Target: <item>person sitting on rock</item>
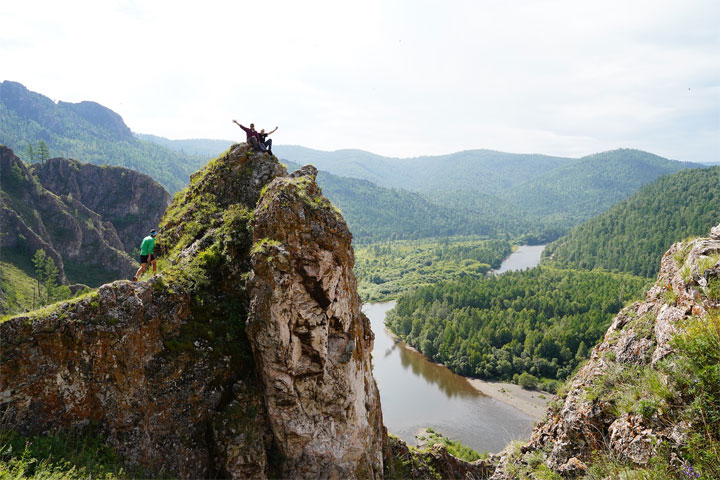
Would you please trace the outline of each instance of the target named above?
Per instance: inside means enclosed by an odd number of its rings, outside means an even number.
[[[271,155],[273,154],[271,150],[272,146],[272,139],[266,138],[270,135],[276,131],[278,128],[277,126],[271,131],[266,133],[262,128],[258,135],[260,140],[260,144],[265,147],[266,151]]]
[[[142,240],[140,248],[140,261],[141,265],[132,280],[135,281],[146,271],[149,262],[151,262],[153,269],[153,275],[155,275],[157,266],[155,256],[153,255],[155,242],[156,230],[152,229],[149,235]]]
[[[250,123],[250,128],[245,127],[237,122],[236,120],[231,120],[238,126],[245,131],[247,137],[246,142],[252,146],[255,151],[266,151],[265,147],[260,140],[259,133],[255,130],[254,123]]]

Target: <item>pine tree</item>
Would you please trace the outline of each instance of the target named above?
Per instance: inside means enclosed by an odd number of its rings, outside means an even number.
[[[38,249],[35,253],[32,259],[32,262],[34,266],[37,280],[38,296],[39,302],[41,305],[43,304],[41,290],[41,285],[45,284],[45,266],[47,258],[46,252],[42,249]]]
[[[50,156],[49,149],[47,145],[44,141],[40,140],[38,143],[37,155],[41,163],[45,163],[49,158]]]
[[[30,163],[33,163],[34,161],[35,156],[35,152],[31,144],[28,144],[25,150],[25,154],[26,154],[28,158]]]

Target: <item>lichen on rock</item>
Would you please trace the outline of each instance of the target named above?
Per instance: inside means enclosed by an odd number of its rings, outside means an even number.
[[[4,427],[26,434],[60,433],[88,427],[101,435],[127,463],[145,470],[146,474],[197,478],[340,477],[376,478],[382,475],[382,420],[378,391],[371,373],[372,332],[361,310],[352,269],[351,237],[342,218],[322,196],[310,167],[291,177],[275,158],[238,144],[192,177],[190,187],[177,194],[160,224],[156,249],[161,254],[159,275],[146,282],[117,281],[79,300],[60,304],[31,315],[16,317],[1,324],[0,405]]]
[[[673,339],[690,319],[704,317],[720,306],[720,224],[712,229],[712,236],[672,245],[662,259],[656,284],[646,292],[645,300],[628,305],[615,317],[602,342],[593,349],[589,360],[568,382],[563,398],[549,408],[546,421],[535,426],[529,443],[518,449],[505,451],[497,469],[491,478],[495,480],[516,478],[511,472],[532,470],[528,458],[541,458],[543,466],[568,478],[579,477],[598,455],[608,455],[615,461],[641,467],[648,465],[653,457],[664,455],[669,457],[668,463],[677,462],[690,425],[677,415],[684,399],[676,397],[672,390],[674,363]]]
[[[293,476],[300,472],[302,477],[379,478],[382,474],[382,418],[378,391],[372,376],[370,355],[374,338],[368,320],[362,312],[353,270],[354,259],[350,243],[351,235],[343,219],[322,196],[315,182],[316,170],[312,167],[305,167],[289,177],[278,177],[270,183],[256,208],[253,229],[256,246],[251,258],[252,270],[249,280],[251,310],[247,328],[263,384],[268,413],[276,443],[286,459],[280,472],[282,477]]]

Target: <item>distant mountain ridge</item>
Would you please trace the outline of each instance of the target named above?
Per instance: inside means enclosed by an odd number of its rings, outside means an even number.
[[[550,241],[630,195],[643,185],[665,174],[688,168],[702,166],[669,160],[646,152],[623,149],[591,155],[580,159],[534,154],[516,154],[486,150],[469,150],[445,155],[410,158],[391,158],[360,150],[320,151],[298,146],[277,145],[273,151],[282,160],[302,164],[311,163],[323,172],[336,176],[331,179],[322,172],[318,181],[328,190],[328,196],[345,210],[358,239],[375,240],[468,234],[494,235],[506,234],[523,242],[540,243]],[[84,162],[124,166],[150,175],[173,193],[187,186],[190,174],[229,147],[232,141],[203,139],[171,140],[152,135],[133,133],[116,113],[94,102],[56,103],[44,96],[29,91],[19,83],[6,81],[0,84],[0,140],[22,157],[26,145],[42,140],[47,143],[53,156],[73,157]]]
[[[312,163],[318,168],[340,176],[365,179],[387,188],[400,188],[425,193],[437,190],[445,190],[450,186],[455,189],[470,189],[497,194],[529,179],[533,176],[576,161],[575,159],[532,154],[517,154],[486,150],[471,150],[436,156],[423,156],[412,158],[390,158],[359,150],[342,150],[327,152],[309,149],[304,147],[279,145],[273,149],[279,158],[292,160],[297,163]]]
[[[46,96],[30,91],[18,82],[5,81],[0,84],[0,142],[14,150],[15,154],[25,158],[26,146],[42,141],[49,147],[51,157],[73,158],[87,163],[122,166],[150,175],[171,192],[178,191],[188,183],[189,175],[207,162],[207,156],[201,157],[179,153],[154,143],[136,138],[118,114],[95,102],[86,101],[78,103],[54,102]]]
[[[502,198],[524,207],[527,212],[538,215],[551,215],[561,211],[580,220],[584,220],[604,211],[617,202],[629,196],[645,185],[664,175],[690,168],[703,168],[703,165],[671,160],[643,151],[632,149],[618,149],[590,155],[568,164],[544,173],[505,193]]]

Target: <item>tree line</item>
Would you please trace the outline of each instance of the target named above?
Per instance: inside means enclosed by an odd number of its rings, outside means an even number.
[[[496,380],[511,380],[524,373],[540,378],[566,379],[604,334],[612,318],[627,301],[638,295],[648,284],[648,280],[637,276],[597,271],[592,272],[544,267],[537,267],[526,271],[513,272],[482,279],[470,278],[422,287],[401,297],[392,311],[388,313],[386,323],[390,330],[434,361],[441,362],[458,374]]]

